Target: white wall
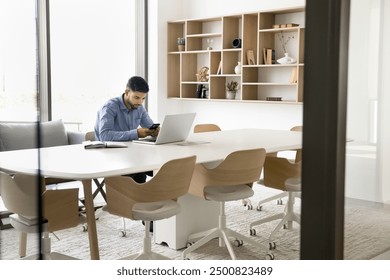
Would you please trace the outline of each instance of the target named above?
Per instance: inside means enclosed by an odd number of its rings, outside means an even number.
[[[306,3],[302,0],[285,0],[281,1],[265,0],[243,0],[238,2],[230,0],[215,0],[211,1],[201,0],[196,1],[184,0],[150,0],[149,4],[150,12],[149,17],[150,21],[149,48],[149,81],[151,88],[149,96],[149,111],[161,121],[166,113],[197,112],[196,123],[209,122],[218,124],[223,129],[230,129],[242,127],[255,128],[289,129],[293,126],[302,124],[302,105],[247,103],[243,102],[203,101],[175,100],[167,99],[167,76],[170,70],[166,69],[167,61],[167,21],[191,18],[200,18],[266,10],[302,6]]]

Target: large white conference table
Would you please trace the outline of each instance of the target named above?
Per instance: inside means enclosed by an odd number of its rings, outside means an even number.
[[[222,161],[229,153],[239,150],[263,148],[269,153],[285,150],[301,148],[301,132],[296,132],[285,130],[243,129],[237,130],[229,130],[191,134],[188,138],[186,144],[175,143],[160,145],[139,144],[128,142],[128,148],[84,149],[83,144],[34,149],[30,149],[4,152],[0,152],[0,169],[20,173],[36,175],[39,171],[41,176],[68,179],[73,179],[82,181],[85,200],[91,259],[99,259],[99,250],[92,193],[92,179],[128,174],[152,170],[158,170],[165,162],[174,159],[193,155],[197,156],[197,163],[210,163]]]

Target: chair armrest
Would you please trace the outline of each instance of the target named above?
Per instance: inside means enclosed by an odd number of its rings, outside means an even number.
[[[67,131],[66,134],[67,132],[68,141],[69,145],[80,144],[84,141],[85,141],[85,137],[86,133],[85,132],[71,131]]]

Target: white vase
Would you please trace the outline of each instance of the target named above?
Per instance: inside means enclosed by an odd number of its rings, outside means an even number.
[[[239,61],[238,63],[235,67],[234,70],[236,74],[241,74],[241,64]]]
[[[295,59],[291,57],[290,57],[288,53],[286,53],[285,52],[284,57],[281,58],[276,61],[280,64],[292,64],[296,62],[296,59]]]
[[[232,99],[230,100],[235,99],[236,93],[235,91],[227,91],[226,94],[226,98],[228,99]]]

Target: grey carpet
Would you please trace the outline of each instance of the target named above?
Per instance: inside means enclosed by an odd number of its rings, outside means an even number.
[[[390,248],[390,212],[381,210],[358,206],[346,206],[345,233],[345,259],[370,259]],[[104,212],[98,213],[97,227],[101,259],[111,260],[118,259],[137,252],[141,249],[143,234],[143,227],[139,221],[126,220],[127,232],[126,237],[121,237],[121,231],[123,227],[123,219]],[[249,224],[253,221],[284,210],[284,205],[277,205],[275,200],[264,205],[263,211],[248,210],[239,202],[228,202],[226,207],[228,226],[240,232],[245,235],[249,235]],[[81,259],[89,259],[88,233],[82,231],[82,226],[57,232],[56,233],[60,240],[52,236],[52,251],[60,252]],[[299,259],[299,225],[295,224],[292,230],[282,230],[274,237],[277,247],[273,252],[277,260],[294,260]],[[0,258],[6,260],[18,259],[18,244],[16,232],[14,229],[0,231]],[[217,239],[209,243],[188,255],[189,259],[230,259],[226,248],[219,248]],[[245,244],[238,248],[234,247],[238,259],[264,259],[266,251]],[[265,245],[268,243],[267,237],[279,221],[274,221],[256,227],[257,235],[251,238]],[[153,250],[174,259],[181,259],[181,250],[177,251],[162,245],[153,244]],[[275,193],[276,191],[255,185],[255,195],[251,199],[255,208],[259,200]],[[28,254],[33,254],[37,252],[37,235],[31,233],[28,237]],[[296,206],[295,210],[299,212],[299,206]],[[296,205],[301,201],[298,198]]]

